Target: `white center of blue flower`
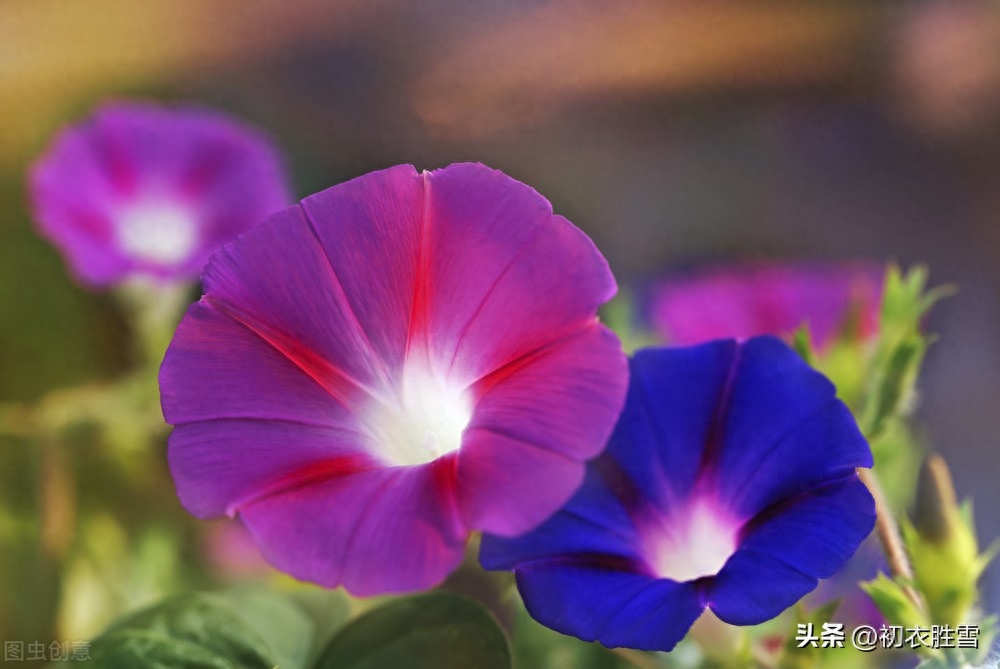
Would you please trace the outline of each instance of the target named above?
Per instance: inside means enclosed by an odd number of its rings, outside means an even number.
[[[380,406],[372,421],[380,448],[388,459],[399,465],[414,465],[426,463],[459,449],[464,431],[472,417],[472,401],[466,389],[450,385],[428,370],[409,366],[404,371],[397,405],[392,407]]]
[[[163,265],[171,265],[185,260],[193,251],[198,241],[196,221],[190,211],[176,205],[164,204],[136,206],[125,210],[120,216],[117,225],[118,241],[122,249],[129,255],[136,259]]]
[[[703,501],[694,501],[685,514],[674,516],[674,522],[665,523],[666,527],[658,527],[651,542],[650,564],[659,576],[681,582],[717,574],[736,550],[737,544],[738,525],[721,513],[710,503]]]

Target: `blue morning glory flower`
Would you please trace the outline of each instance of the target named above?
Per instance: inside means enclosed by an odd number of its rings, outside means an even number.
[[[759,624],[776,616],[838,570],[875,526],[874,501],[855,470],[873,465],[871,453],[846,406],[836,398],[834,386],[777,338],[766,336],[740,342],[724,340],[686,348],[649,349],[635,354],[627,404],[604,455],[591,463],[583,486],[564,508],[534,531],[513,539],[485,536],[480,557],[485,568],[513,570],[527,609],[536,620],[557,631],[609,646],[664,651],[672,649],[707,607],[725,622],[737,625]]]

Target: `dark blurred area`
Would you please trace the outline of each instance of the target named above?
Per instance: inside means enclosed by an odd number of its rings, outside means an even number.
[[[463,160],[481,161],[534,186],[562,213],[593,237],[623,284],[710,259],[869,259],[928,264],[933,283],[954,283],[959,292],[936,308],[928,327],[941,335],[929,355],[920,408],[929,441],[952,463],[960,496],[973,497],[984,544],[1000,533],[1000,488],[994,484],[1000,461],[1000,276],[1000,5],[986,2],[730,2],[458,0],[221,3],[195,0],[0,1],[0,400],[30,399],[56,387],[114,375],[126,368],[129,334],[110,299],[75,286],[55,251],[34,234],[25,204],[24,171],[55,130],[109,96],[191,100],[230,111],[269,131],[288,152],[300,197],[376,168],[407,162],[428,169]],[[985,588],[988,606],[1000,611],[1000,571],[992,569]]]

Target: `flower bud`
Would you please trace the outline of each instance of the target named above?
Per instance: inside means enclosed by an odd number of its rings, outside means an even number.
[[[931,622],[938,624],[956,624],[964,622],[977,597],[977,581],[988,559],[980,555],[969,508],[958,504],[949,469],[941,455],[931,454],[924,462],[918,483],[914,524],[904,523],[903,534],[915,573],[916,585],[927,601]]]

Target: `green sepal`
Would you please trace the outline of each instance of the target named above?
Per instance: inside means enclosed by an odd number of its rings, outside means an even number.
[[[860,583],[861,587],[871,598],[887,621],[893,625],[900,625],[905,628],[924,627],[928,626],[926,615],[918,608],[907,592],[908,583],[900,579],[892,579],[881,572],[876,578],[870,581]]]

